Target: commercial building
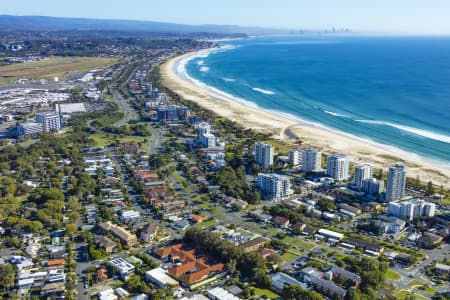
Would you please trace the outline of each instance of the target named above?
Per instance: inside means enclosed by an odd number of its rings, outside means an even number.
[[[273,174],[258,173],[258,186],[264,198],[269,198],[269,199],[285,197],[294,194],[290,187],[290,180],[283,176],[277,174]]]
[[[17,135],[20,136],[33,136],[43,131],[43,127],[42,124],[30,121],[25,121],[27,122],[21,123],[19,124],[17,128]]]
[[[320,229],[317,231],[317,235],[318,234],[329,239],[333,239],[340,240],[344,237],[344,234],[343,234],[326,229]]]
[[[58,132],[62,127],[61,115],[60,114],[53,111],[48,111],[46,112],[42,112],[36,113],[36,117],[35,119],[36,123],[38,123],[42,124],[44,132]]]
[[[382,180],[376,180],[378,179],[371,177],[373,178],[369,178],[362,181],[362,190],[367,193],[370,194],[379,194],[383,192],[384,190],[384,181]]]
[[[403,201],[399,202],[399,201],[389,203],[389,214],[401,218],[406,218],[410,220],[420,217],[433,217],[435,213],[435,204],[419,199],[413,199],[415,200]]]
[[[256,142],[254,148],[254,159],[256,163],[262,167],[267,169],[271,167],[273,164],[274,149],[272,145],[260,142]]]
[[[354,181],[354,185],[359,188],[362,188],[363,186],[363,181],[368,179],[372,177],[372,165],[368,164],[360,164],[355,166]]]
[[[405,195],[406,173],[406,167],[402,164],[396,164],[391,166],[390,166],[388,171],[387,178],[386,201],[393,201],[402,199]]]
[[[270,279],[272,283],[272,288],[279,292],[283,291],[283,290],[286,285],[293,286],[299,286],[305,288],[307,288],[305,284],[292,277],[287,274],[281,272],[277,272],[270,275]]]
[[[238,300],[240,299],[229,292],[220,287],[216,287],[208,291],[208,298],[212,300]]]
[[[160,288],[176,287],[178,286],[178,282],[169,276],[165,270],[159,267],[146,272],[145,275],[146,280],[151,282],[155,284]]]
[[[289,164],[293,166],[297,166],[300,165],[301,159],[300,151],[296,149],[292,149],[294,150],[290,150],[288,154],[289,162]]]
[[[341,181],[346,180],[350,177],[349,174],[349,159],[347,155],[343,154],[336,154],[328,157],[327,162],[327,174],[332,178],[338,181]]]
[[[314,149],[307,149],[303,150],[302,164],[302,168],[304,172],[309,172],[316,171],[321,169],[321,164],[322,154],[321,152]]]

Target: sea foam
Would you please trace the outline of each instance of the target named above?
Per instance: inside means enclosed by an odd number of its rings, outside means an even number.
[[[276,93],[272,91],[259,88],[252,88],[252,90],[259,92],[263,94],[269,95],[273,95],[276,94]]]
[[[387,122],[383,121],[371,120],[355,120],[355,121],[363,123],[371,124],[388,126],[410,133],[427,138],[447,143],[450,143],[450,136],[445,135],[421,129],[403,125]]]

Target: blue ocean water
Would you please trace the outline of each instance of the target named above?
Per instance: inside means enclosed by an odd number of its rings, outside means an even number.
[[[399,148],[424,157],[440,161],[450,167],[450,37],[354,37],[312,36],[299,37],[254,38],[221,42],[235,47],[210,53],[207,57],[197,57],[188,62],[185,69],[191,77],[234,96],[256,103],[260,107],[289,113],[305,120],[319,123],[354,135]]]

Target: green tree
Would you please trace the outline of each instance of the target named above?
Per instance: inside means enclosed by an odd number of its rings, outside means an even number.
[[[13,286],[14,286],[15,276],[15,270],[13,266],[9,264],[0,264],[0,287],[3,291],[7,291],[8,290]]]

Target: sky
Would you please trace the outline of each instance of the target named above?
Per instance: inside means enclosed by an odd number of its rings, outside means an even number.
[[[169,22],[184,24],[221,24],[293,29],[317,29],[348,28],[353,31],[389,33],[422,34],[443,34],[450,35],[450,0],[288,0],[125,0],[0,0],[0,14],[21,15],[40,15],[45,16],[143,20]]]

